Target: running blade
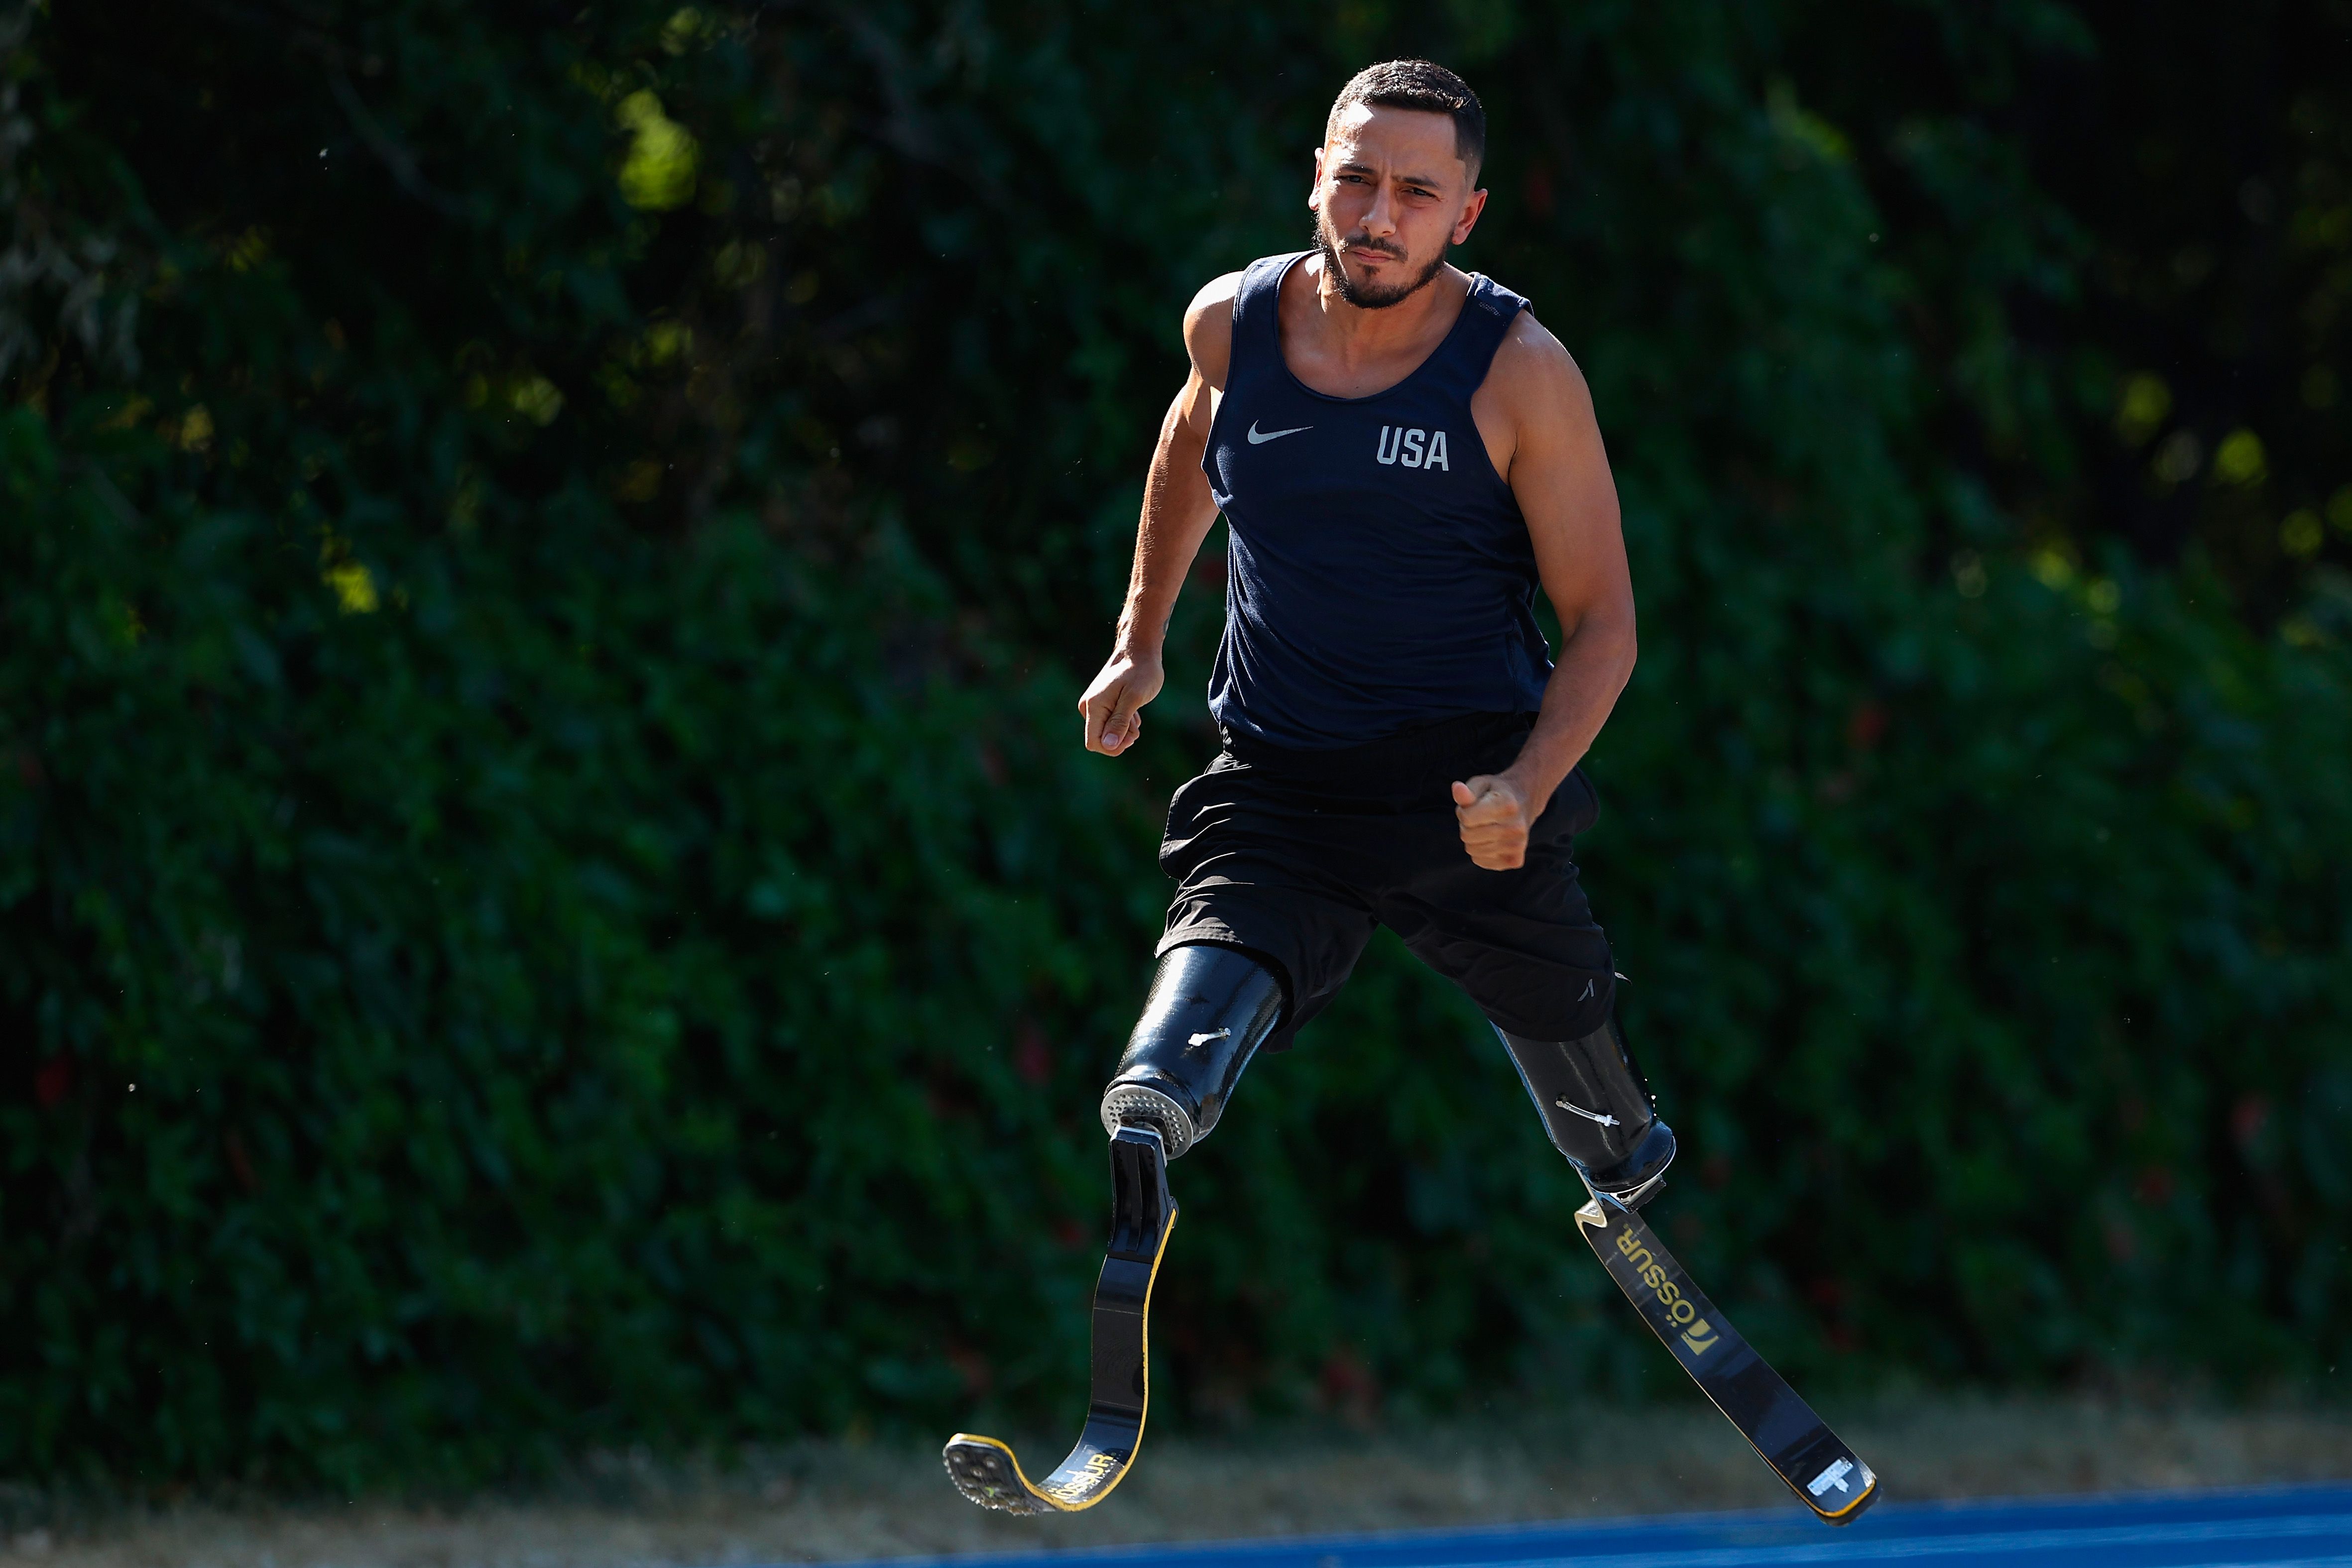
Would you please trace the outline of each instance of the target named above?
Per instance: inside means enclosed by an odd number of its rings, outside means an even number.
[[[1828,1524],[1843,1525],[1860,1516],[1875,1498],[1878,1480],[1868,1465],[1834,1434],[1696,1287],[1637,1213],[1606,1195],[1596,1193],[1576,1215],[1581,1232],[1625,1295],[1699,1387],[1805,1505]]]
[[[1157,1130],[1123,1126],[1112,1137],[1110,1151],[1115,1192],[1112,1237],[1093,1301],[1090,1404],[1077,1445],[1043,1481],[1030,1481],[1009,1445],[994,1437],[959,1432],[946,1444],[942,1456],[949,1476],[965,1498],[981,1506],[1019,1515],[1080,1511],[1102,1500],[1124,1479],[1139,1447],[1148,1405],[1148,1313],[1151,1288],[1177,1213],[1167,1185],[1162,1147]]]

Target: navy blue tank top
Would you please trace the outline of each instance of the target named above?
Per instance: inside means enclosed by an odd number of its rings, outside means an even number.
[[[1278,335],[1278,287],[1301,253],[1253,262],[1234,299],[1229,373],[1202,464],[1229,528],[1227,622],[1210,681],[1210,707],[1220,726],[1277,747],[1318,750],[1349,747],[1461,714],[1532,712],[1539,707],[1551,659],[1531,610],[1538,576],[1528,529],[1511,490],[1495,469],[1471,414],[1471,401],[1524,299],[1477,275],[1452,331],[1424,362],[1397,385],[1366,398],[1339,398],[1309,390],[1286,367]]]

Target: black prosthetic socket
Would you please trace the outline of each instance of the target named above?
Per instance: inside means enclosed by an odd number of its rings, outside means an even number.
[[[1535,1041],[1496,1029],[1544,1122],[1550,1140],[1595,1188],[1633,1201],[1643,1197],[1675,1157],[1675,1141],[1670,1127],[1655,1117],[1646,1083],[1634,1065],[1612,1019],[1586,1037],[1564,1042]]]
[[[1115,1134],[1121,1124],[1154,1126],[1159,1131],[1170,1159],[1179,1156],[1213,1129],[1254,1052],[1279,1022],[1283,1001],[1281,983],[1267,967],[1236,948],[1205,944],[1176,947],[1162,956],[1144,1009],[1100,1105],[1105,1131]]]

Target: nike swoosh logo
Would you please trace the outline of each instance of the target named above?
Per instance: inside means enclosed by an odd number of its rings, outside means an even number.
[[[1247,433],[1247,438],[1251,444],[1261,444],[1291,434],[1313,428],[1309,426],[1296,427],[1267,433],[1259,433],[1255,421]]]

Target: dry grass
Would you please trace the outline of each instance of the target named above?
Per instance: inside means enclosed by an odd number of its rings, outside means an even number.
[[[450,1510],[358,1501],[346,1506],[202,1505],[101,1511],[49,1502],[47,1525],[13,1531],[0,1561],[66,1568],[607,1568],[616,1565],[767,1563],[1329,1531],[1783,1504],[1786,1497],[1727,1426],[1703,1407],[1601,1413],[1493,1427],[1151,1443],[1135,1479],[1093,1513],[1047,1521],[1008,1520],[969,1508],[950,1489],[932,1453],[824,1445],[776,1452],[728,1473],[665,1472],[619,1460],[589,1468],[564,1487],[530,1500],[484,1500]],[[1839,1413],[1844,1431],[1884,1473],[1889,1498],[1934,1499],[2352,1478],[2352,1415],[2302,1412],[2234,1413],[2134,1409],[2086,1402],[1937,1403]]]

